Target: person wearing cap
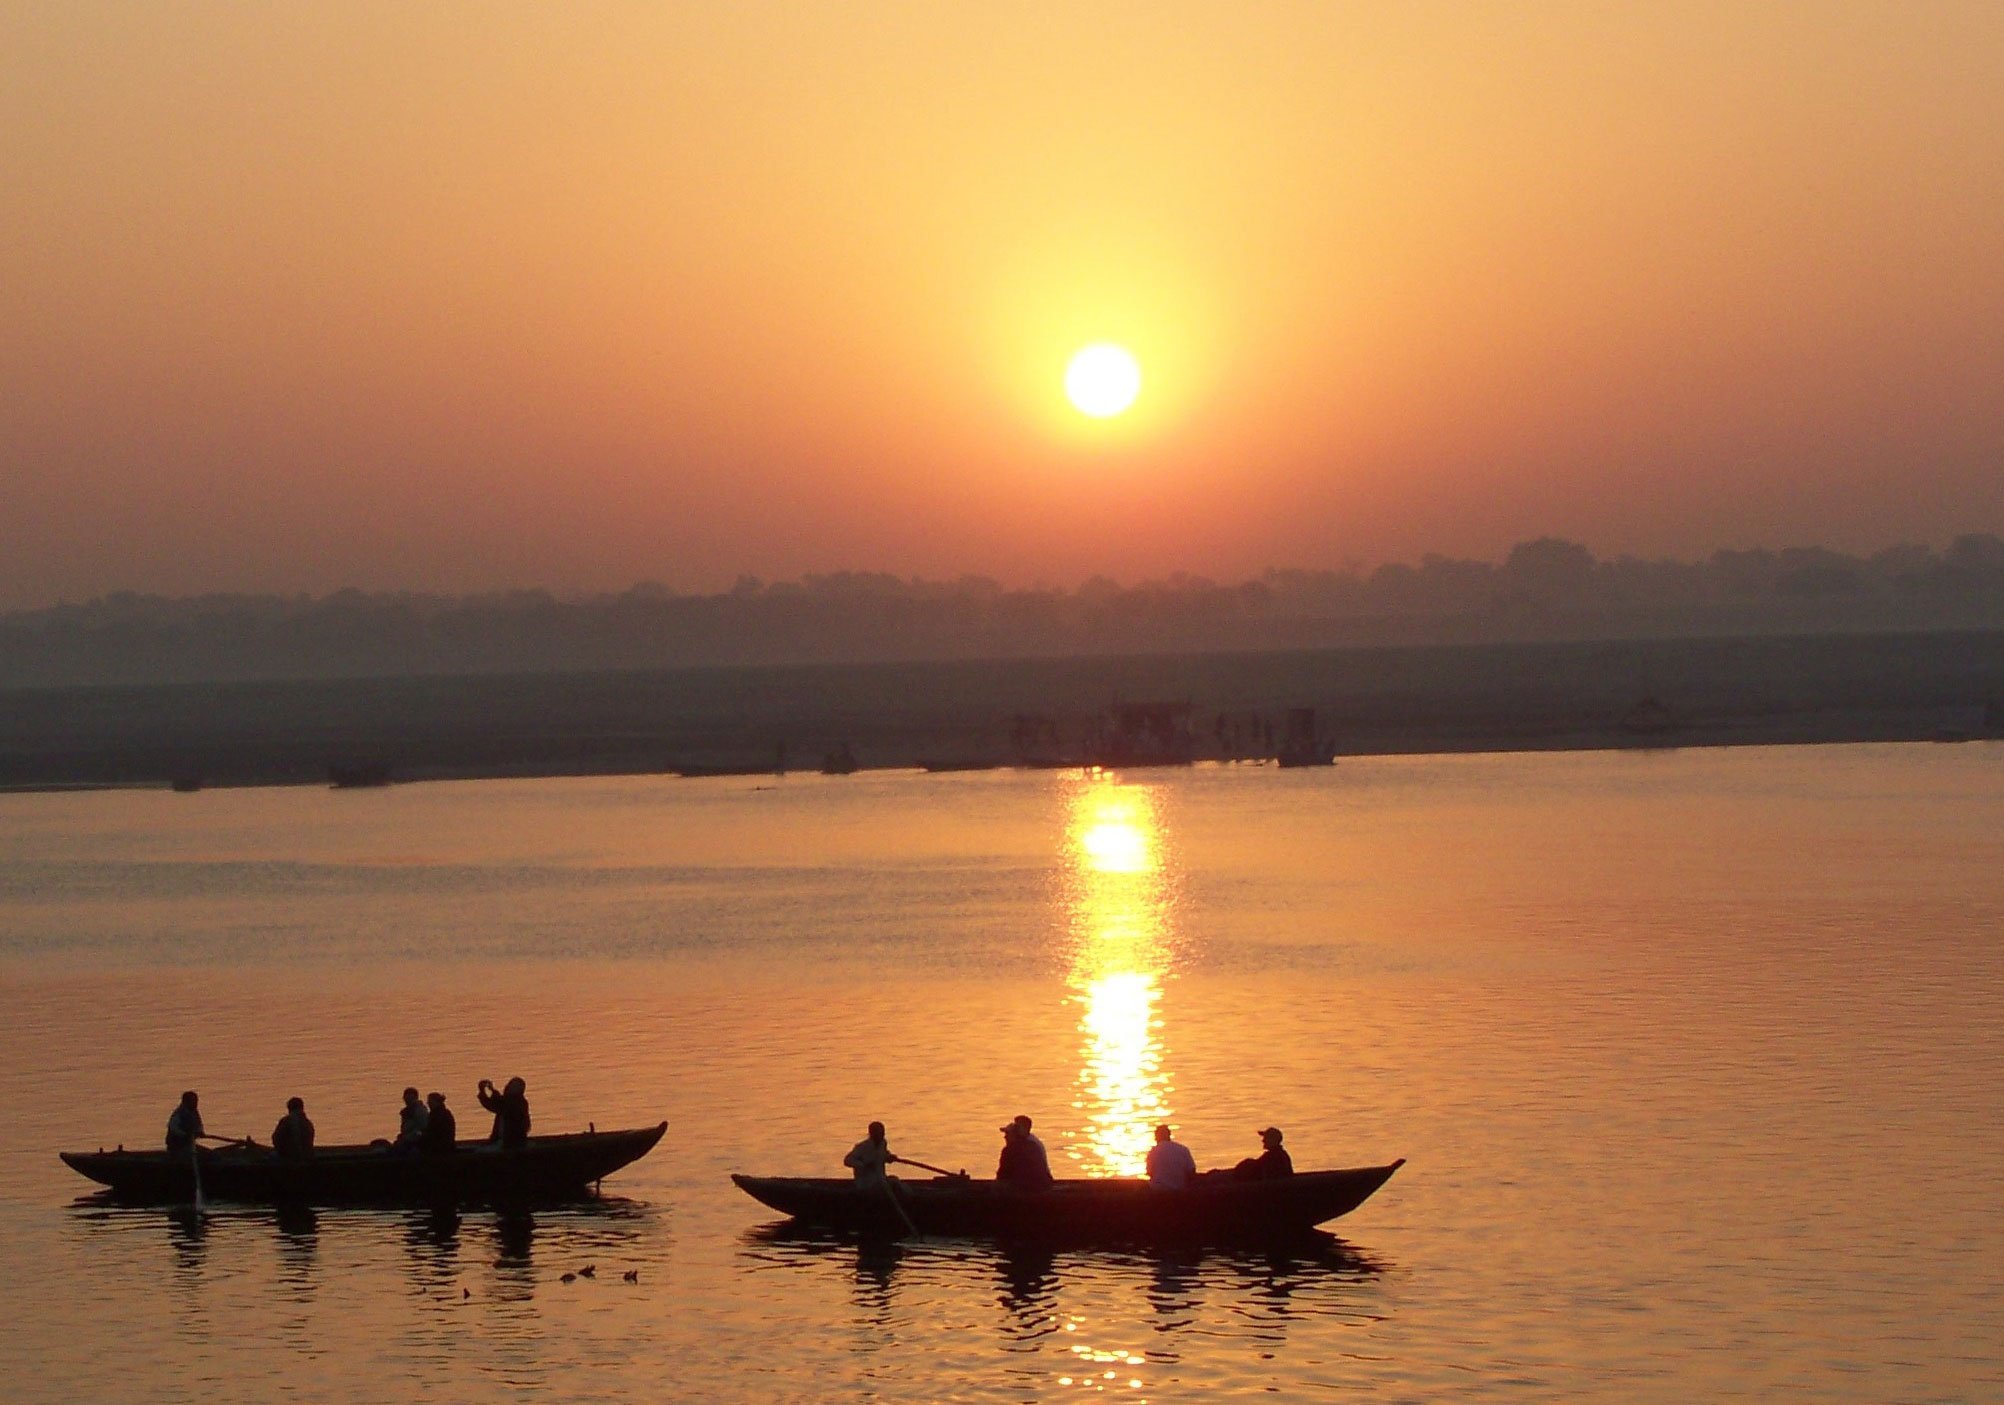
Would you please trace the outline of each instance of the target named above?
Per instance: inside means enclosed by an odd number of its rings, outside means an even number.
[[[1155,1130],[1155,1145],[1148,1151],[1146,1169],[1149,1180],[1158,1187],[1175,1190],[1187,1188],[1196,1178],[1197,1170],[1193,1156],[1189,1149],[1173,1139],[1173,1129],[1167,1124],[1159,1124]]]
[[[997,1182],[1023,1189],[1041,1190],[1051,1187],[1054,1181],[1045,1147],[1032,1131],[1032,1120],[1026,1115],[1019,1115],[1000,1129],[1005,1139],[995,1178]]]
[[[296,1096],[288,1099],[286,1115],[275,1125],[272,1135],[272,1150],[279,1160],[292,1162],[301,1162],[311,1159],[313,1154],[315,1131],[313,1124],[306,1115],[303,1100]]]
[[[1243,1159],[1235,1168],[1235,1175],[1241,1179],[1274,1179],[1290,1177],[1294,1173],[1290,1155],[1283,1147],[1283,1132],[1276,1127],[1268,1126],[1259,1132],[1264,1149],[1260,1157]]]
[[[887,1182],[887,1165],[899,1163],[899,1158],[888,1149],[884,1124],[879,1121],[868,1123],[866,1139],[858,1142],[844,1158],[844,1165],[852,1169],[855,1183],[860,1186],[881,1186]]]

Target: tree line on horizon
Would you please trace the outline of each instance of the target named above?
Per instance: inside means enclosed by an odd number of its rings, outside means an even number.
[[[1181,573],[1128,586],[1098,575],[1076,587],[1008,587],[982,575],[935,581],[848,570],[769,583],[748,575],[720,594],[681,594],[651,581],[617,593],[564,598],[540,589],[452,595],[343,589],[323,596],[233,594],[169,597],[128,592],[0,616],[0,687],[256,679],[890,661],[933,658],[1566,640],[1720,634],[2004,627],[2004,538],[1971,532],[1942,548],[1905,544],[1860,557],[1820,547],[1718,551],[1699,561],[1598,558],[1584,545],[1552,536],[1519,543],[1498,563],[1434,555],[1369,570],[1275,569],[1232,584]]]

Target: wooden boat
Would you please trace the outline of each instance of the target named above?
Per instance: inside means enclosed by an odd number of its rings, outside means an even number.
[[[308,1162],[279,1162],[268,1147],[235,1145],[201,1153],[199,1168],[201,1196],[218,1201],[320,1205],[347,1204],[429,1204],[546,1202],[573,1198],[650,1151],[665,1134],[666,1122],[649,1128],[530,1137],[525,1147],[506,1151],[491,1143],[467,1143],[451,1154],[428,1156],[398,1153],[383,1144],[322,1146]],[[109,1188],[117,1198],[149,1203],[181,1203],[195,1200],[195,1169],[184,1155],[120,1149],[109,1152],[61,1152],[61,1160],[84,1176]]]
[[[731,1176],[735,1184],[754,1199],[799,1221],[865,1234],[920,1234],[945,1237],[1012,1238],[1121,1243],[1190,1242],[1215,1244],[1295,1238],[1358,1207],[1404,1164],[1403,1158],[1386,1166],[1301,1173],[1279,1180],[1240,1180],[1225,1172],[1202,1176],[1189,1188],[1171,1191],[1137,1179],[1062,1179],[1047,1191],[1024,1191],[985,1180],[952,1177],[895,1181],[894,1188],[859,1186],[849,1179]]]

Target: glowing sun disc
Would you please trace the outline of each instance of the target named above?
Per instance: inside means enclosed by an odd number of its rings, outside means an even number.
[[[1094,418],[1108,418],[1120,414],[1133,404],[1140,390],[1141,374],[1138,362],[1125,348],[1109,343],[1096,343],[1082,348],[1072,358],[1065,373],[1065,387],[1068,398],[1079,411]]]

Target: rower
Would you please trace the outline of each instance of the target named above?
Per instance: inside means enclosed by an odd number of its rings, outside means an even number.
[[[171,1154],[194,1154],[196,1140],[206,1135],[199,1109],[197,1092],[190,1090],[183,1092],[178,1105],[168,1118],[166,1126],[165,1149]]]
[[[886,1167],[900,1160],[887,1146],[885,1126],[878,1120],[868,1124],[866,1138],[858,1142],[844,1158],[844,1165],[852,1169],[855,1183],[860,1186],[880,1186],[887,1182]]]
[[[286,1115],[275,1125],[272,1135],[272,1149],[280,1161],[301,1162],[309,1160],[313,1157],[315,1130],[313,1124],[306,1115],[303,1100],[296,1096],[288,1099]]]
[[[446,1104],[446,1100],[442,1092],[434,1091],[427,1096],[427,1117],[419,1145],[420,1152],[425,1155],[448,1154],[456,1150],[456,1118]]]
[[[503,1090],[497,1094],[491,1080],[481,1079],[477,1094],[482,1107],[496,1114],[490,1139],[505,1149],[516,1149],[526,1145],[531,1125],[524,1080],[518,1076],[510,1079]]]
[[[1276,1127],[1268,1126],[1259,1132],[1264,1150],[1259,1157],[1243,1159],[1233,1170],[1238,1179],[1260,1180],[1291,1177],[1294,1173],[1290,1154],[1283,1147],[1283,1132]]]
[[[1024,1189],[1039,1190],[1050,1188],[1054,1182],[1045,1147],[1034,1134],[1032,1120],[1026,1115],[1019,1115],[1000,1129],[1005,1139],[995,1178],[997,1182]]]
[[[1155,1144],[1147,1154],[1146,1169],[1149,1180],[1158,1187],[1175,1190],[1187,1188],[1197,1176],[1194,1158],[1188,1148],[1174,1140],[1172,1128],[1167,1124],[1159,1124],[1155,1130]]]

